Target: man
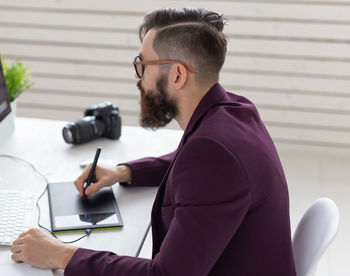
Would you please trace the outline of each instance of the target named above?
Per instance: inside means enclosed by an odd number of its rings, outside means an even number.
[[[65,269],[65,275],[170,275],[269,275],[284,276],[295,275],[290,232],[288,190],[282,167],[273,143],[260,118],[255,106],[243,97],[226,92],[218,82],[219,74],[226,56],[226,39],[222,32],[224,23],[218,14],[200,9],[162,9],[147,15],[140,29],[141,46],[140,53],[134,61],[138,86],[141,92],[141,125],[148,128],[158,128],[164,126],[174,118],[185,132],[176,152],[157,158],[145,158],[120,165],[114,169],[96,168],[96,182],[86,190],[87,197],[105,186],[109,186],[116,182],[121,182],[125,185],[160,185],[152,210],[153,252],[152,260],[118,255],[110,252],[96,251],[64,245],[41,231],[33,229],[20,235],[12,246],[13,260],[26,262],[39,267]],[[81,195],[89,170],[89,166],[75,182]]]

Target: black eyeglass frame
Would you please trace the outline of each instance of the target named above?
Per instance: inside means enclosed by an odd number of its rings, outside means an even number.
[[[136,74],[139,79],[140,79],[143,77],[145,69],[145,65],[161,65],[165,64],[178,63],[183,65],[189,72],[194,73],[198,72],[196,69],[182,61],[178,60],[153,60],[143,61],[141,56],[136,56],[134,59],[133,63]],[[140,72],[138,70],[138,65],[142,65],[141,68],[141,75]]]

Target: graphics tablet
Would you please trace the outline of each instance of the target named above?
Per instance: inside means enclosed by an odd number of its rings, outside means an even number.
[[[53,232],[103,228],[116,228],[123,227],[123,225],[119,210],[111,187],[106,187],[92,195],[90,199],[83,200],[80,196],[73,182],[64,182],[60,183],[48,183],[48,193],[50,212],[51,227]]]

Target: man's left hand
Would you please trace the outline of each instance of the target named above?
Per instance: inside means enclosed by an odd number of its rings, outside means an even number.
[[[11,258],[16,262],[22,262],[27,263],[33,266],[44,269],[65,269],[67,265],[77,249],[77,248],[72,246],[66,245],[57,239],[49,235],[40,229],[33,228],[19,235],[18,239],[13,242],[11,249],[12,254]]]

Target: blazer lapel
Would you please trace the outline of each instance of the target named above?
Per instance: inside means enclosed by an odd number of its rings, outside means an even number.
[[[162,243],[166,233],[160,224],[161,222],[161,208],[165,190],[166,184],[168,177],[170,171],[182,147],[186,142],[187,138],[191,132],[195,129],[197,124],[204,115],[224,96],[225,92],[224,88],[219,84],[217,83],[210,89],[200,102],[196,108],[190,120],[178,147],[176,151],[175,155],[168,168],[162,180],[160,185],[152,208],[151,218],[152,232],[153,242],[152,259],[159,251]]]
[[[164,238],[165,234],[160,225],[153,225],[160,222],[160,218],[161,206],[164,196],[165,188],[169,173],[173,165],[174,161],[175,161],[180,150],[183,145],[185,136],[183,134],[183,136],[177,149],[175,155],[168,168],[161,182],[152,208],[151,217],[152,233],[153,241],[152,258],[154,258],[155,254],[159,252],[161,244]]]

